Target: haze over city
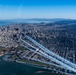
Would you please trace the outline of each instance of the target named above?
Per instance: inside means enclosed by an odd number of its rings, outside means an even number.
[[[76,0],[0,0],[0,75],[76,75]]]
[[[76,19],[76,14],[75,16],[76,10],[76,0],[7,0],[9,1],[5,0],[0,0],[0,19],[18,19],[22,18],[20,19],[31,18],[65,18]]]

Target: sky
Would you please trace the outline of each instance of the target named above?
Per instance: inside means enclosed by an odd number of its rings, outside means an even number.
[[[72,19],[76,19],[76,0],[0,0],[0,19],[20,19],[35,18],[63,18]]]

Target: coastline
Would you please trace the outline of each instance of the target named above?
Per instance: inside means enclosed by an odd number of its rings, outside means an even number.
[[[33,67],[37,68],[42,69],[45,71],[49,71],[47,72],[51,71],[50,72],[55,74],[58,75],[72,75],[72,74],[60,71],[55,69],[49,68],[35,64],[30,63],[26,62],[18,61],[19,60],[8,59],[8,56],[5,57],[5,55],[1,57],[0,57],[3,61],[12,62],[22,64]]]
[[[60,74],[63,75],[71,75],[68,73],[59,71],[58,73],[58,71],[57,70],[45,67],[42,66],[41,68],[40,66],[27,63],[18,61],[15,62],[18,63],[27,65],[38,68],[46,70],[52,72],[50,73],[55,73],[59,75],[59,73],[60,72],[62,72]]]
[[[16,63],[24,64],[29,65],[33,67],[41,68],[47,70],[51,70],[47,68],[42,66],[36,65],[30,64],[32,63],[27,63],[19,61],[16,61]]]

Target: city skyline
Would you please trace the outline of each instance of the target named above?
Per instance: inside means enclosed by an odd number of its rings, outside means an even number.
[[[64,18],[68,19],[68,18],[72,19],[76,19],[76,14],[75,16],[76,10],[75,11],[76,8],[76,1],[74,0],[66,0],[68,1],[64,0],[12,0],[14,1],[10,0],[6,1],[8,0],[0,0],[0,19],[20,19],[35,18]]]

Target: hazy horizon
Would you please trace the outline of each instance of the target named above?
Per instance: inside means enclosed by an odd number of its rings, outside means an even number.
[[[72,19],[76,19],[76,14],[75,16],[76,12],[76,0],[12,0],[14,1],[10,0],[6,1],[8,0],[0,0],[0,20],[9,19],[22,19],[37,18],[59,18]]]
[[[0,19],[1,20],[41,20],[39,19],[43,20],[41,19],[46,20],[57,20],[55,19],[64,20],[76,20],[76,17],[75,19],[71,18],[8,18],[10,19],[7,18],[5,19]]]

